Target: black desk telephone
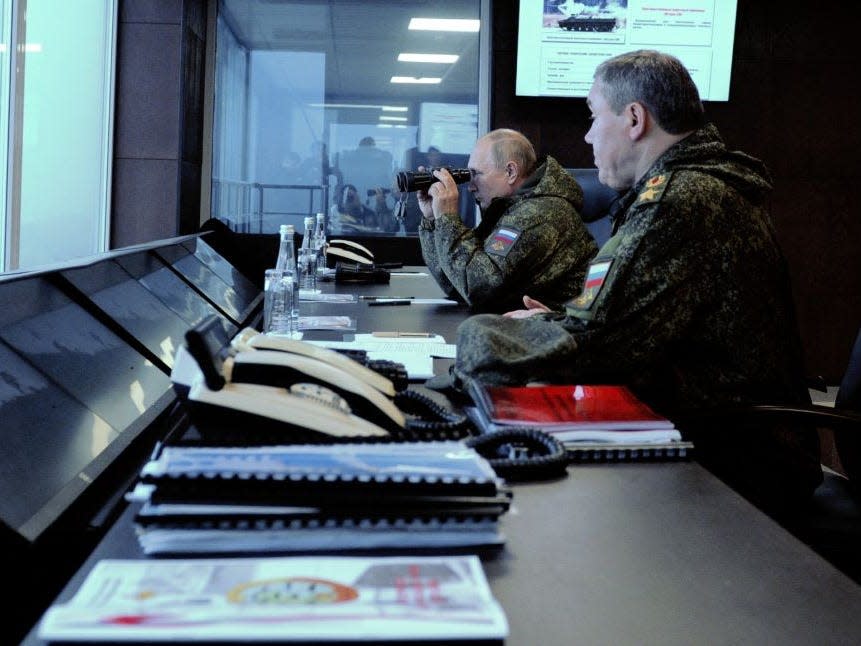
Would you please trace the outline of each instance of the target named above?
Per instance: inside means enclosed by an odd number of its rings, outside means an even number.
[[[403,367],[391,362],[361,362],[342,353],[293,339],[263,335],[252,329],[244,329],[232,341],[214,316],[186,332],[186,349],[199,368],[200,376],[185,387],[174,381],[187,406],[191,420],[205,439],[226,443],[284,443],[370,440],[379,441],[394,440],[457,439],[467,435],[469,423],[466,417],[448,411],[420,393],[407,390]]]

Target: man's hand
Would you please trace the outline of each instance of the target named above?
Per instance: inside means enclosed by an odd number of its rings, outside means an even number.
[[[459,198],[459,192],[458,187],[448,170],[444,168],[433,170],[434,176],[439,180],[430,185],[427,190],[417,191],[417,201],[424,216],[429,219],[452,214],[458,214]],[[427,170],[420,166],[419,171]]]
[[[434,215],[432,201],[432,197],[428,195],[428,190],[423,189],[416,192],[417,202],[424,217],[433,221]],[[419,166],[417,170],[420,172],[425,172],[426,170],[424,166]]]
[[[383,187],[378,186],[374,189],[375,191],[375,199],[377,206],[386,206],[386,195]]]
[[[552,311],[551,309],[540,302],[524,294],[523,301],[525,309],[512,311],[504,313],[503,316],[518,319],[528,318],[539,314]]]

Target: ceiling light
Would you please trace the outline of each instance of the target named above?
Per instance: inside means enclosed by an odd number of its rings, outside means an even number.
[[[383,111],[404,112],[408,111],[408,107],[404,106],[398,106],[371,104],[328,103],[310,103],[308,107],[317,108],[321,108],[334,109],[338,108],[347,109],[378,109]]]
[[[421,78],[402,76],[392,76],[390,82],[393,83],[425,84],[438,84],[443,80],[439,77],[419,77]]]
[[[440,63],[447,64],[454,63],[459,59],[458,55],[448,54],[430,54],[408,53],[400,53],[397,60],[404,62],[429,63]]]
[[[412,18],[407,29],[412,30],[446,31],[469,32],[478,32],[480,27],[480,21],[469,19],[443,19],[421,18]]]
[[[406,122],[409,120],[405,117],[387,116],[380,115],[379,121],[385,121],[402,122]]]

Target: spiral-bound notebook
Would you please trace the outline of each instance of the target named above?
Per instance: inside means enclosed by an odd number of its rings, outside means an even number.
[[[310,445],[241,448],[167,447],[143,468],[135,499],[145,503],[135,517],[138,536],[145,553],[232,553],[250,551],[276,552],[498,546],[504,542],[497,521],[509,508],[511,495],[482,456],[462,443],[451,441],[416,443]]]
[[[670,420],[657,413],[625,387],[618,385],[557,385],[516,387],[472,385],[470,393],[476,405],[466,411],[482,432],[489,433],[517,426],[539,428],[562,442],[567,449],[570,461],[576,463],[591,462],[689,459],[694,445],[684,440]]]

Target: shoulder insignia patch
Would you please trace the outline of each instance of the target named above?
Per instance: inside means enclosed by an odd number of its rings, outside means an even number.
[[[505,257],[507,255],[521,234],[521,230],[511,227],[505,226],[497,228],[486,240],[484,246],[485,252]]]
[[[671,174],[667,173],[653,176],[647,180],[644,188],[639,194],[636,200],[635,205],[658,202],[661,198],[670,178]]]
[[[597,261],[590,264],[586,276],[583,290],[579,296],[566,303],[566,307],[581,310],[589,309],[597,297],[609,273],[610,267],[613,261],[611,257],[611,259]]]

